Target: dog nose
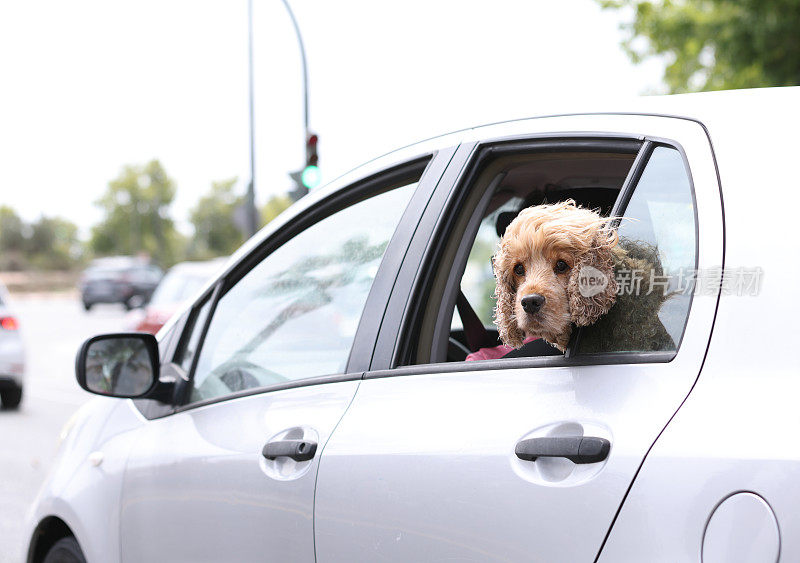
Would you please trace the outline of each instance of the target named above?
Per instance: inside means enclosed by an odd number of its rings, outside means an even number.
[[[530,294],[522,298],[521,302],[523,309],[526,313],[533,314],[537,312],[541,309],[545,302],[545,297],[540,294]]]

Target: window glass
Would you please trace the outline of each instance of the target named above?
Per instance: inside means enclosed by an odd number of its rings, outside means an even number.
[[[658,146],[653,152],[627,207],[619,230],[620,246],[626,253],[627,259],[615,265],[615,275],[619,286],[616,303],[609,313],[581,333],[577,349],[583,353],[661,351],[675,351],[681,339],[690,308],[696,260],[696,230],[693,195],[684,162],[678,150]]]
[[[385,250],[415,187],[415,183],[361,201],[313,225],[278,248],[250,271],[220,299],[211,322],[194,375],[191,401],[200,401],[255,387],[316,376],[343,372],[368,294]]]

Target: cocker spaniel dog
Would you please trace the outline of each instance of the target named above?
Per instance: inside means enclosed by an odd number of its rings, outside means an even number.
[[[540,337],[563,352],[567,346],[574,326],[591,326],[613,307],[618,298],[618,285],[613,268],[621,266],[661,272],[656,248],[633,244],[634,255],[622,248],[611,218],[603,218],[598,213],[577,206],[572,199],[557,203],[534,206],[523,210],[508,226],[499,243],[499,249],[493,258],[496,286],[495,322],[504,345],[519,349],[527,337]],[[658,319],[657,311],[668,296],[660,292],[647,291],[648,298],[638,298],[646,307],[622,307],[626,316],[630,310],[648,317],[634,326],[625,319],[610,323],[601,338],[623,341],[646,350],[670,349],[675,344]],[[631,296],[619,296],[630,302]]]

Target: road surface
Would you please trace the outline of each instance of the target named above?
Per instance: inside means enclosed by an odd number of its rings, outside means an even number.
[[[18,318],[26,348],[26,381],[23,400],[19,410],[0,410],[0,563],[17,563],[25,560],[23,526],[25,516],[43,481],[56,454],[60,431],[72,414],[92,396],[77,386],[74,374],[74,359],[78,348],[85,339],[95,334],[124,330],[126,313],[121,306],[95,306],[90,313],[84,312],[79,300],[67,297],[19,297],[11,303]]]

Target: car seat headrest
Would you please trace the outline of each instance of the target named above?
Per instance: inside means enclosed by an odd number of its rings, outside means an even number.
[[[502,237],[505,231],[509,225],[518,214],[518,211],[508,212],[502,212],[498,214],[496,221],[496,231],[499,238],[503,238]]]

